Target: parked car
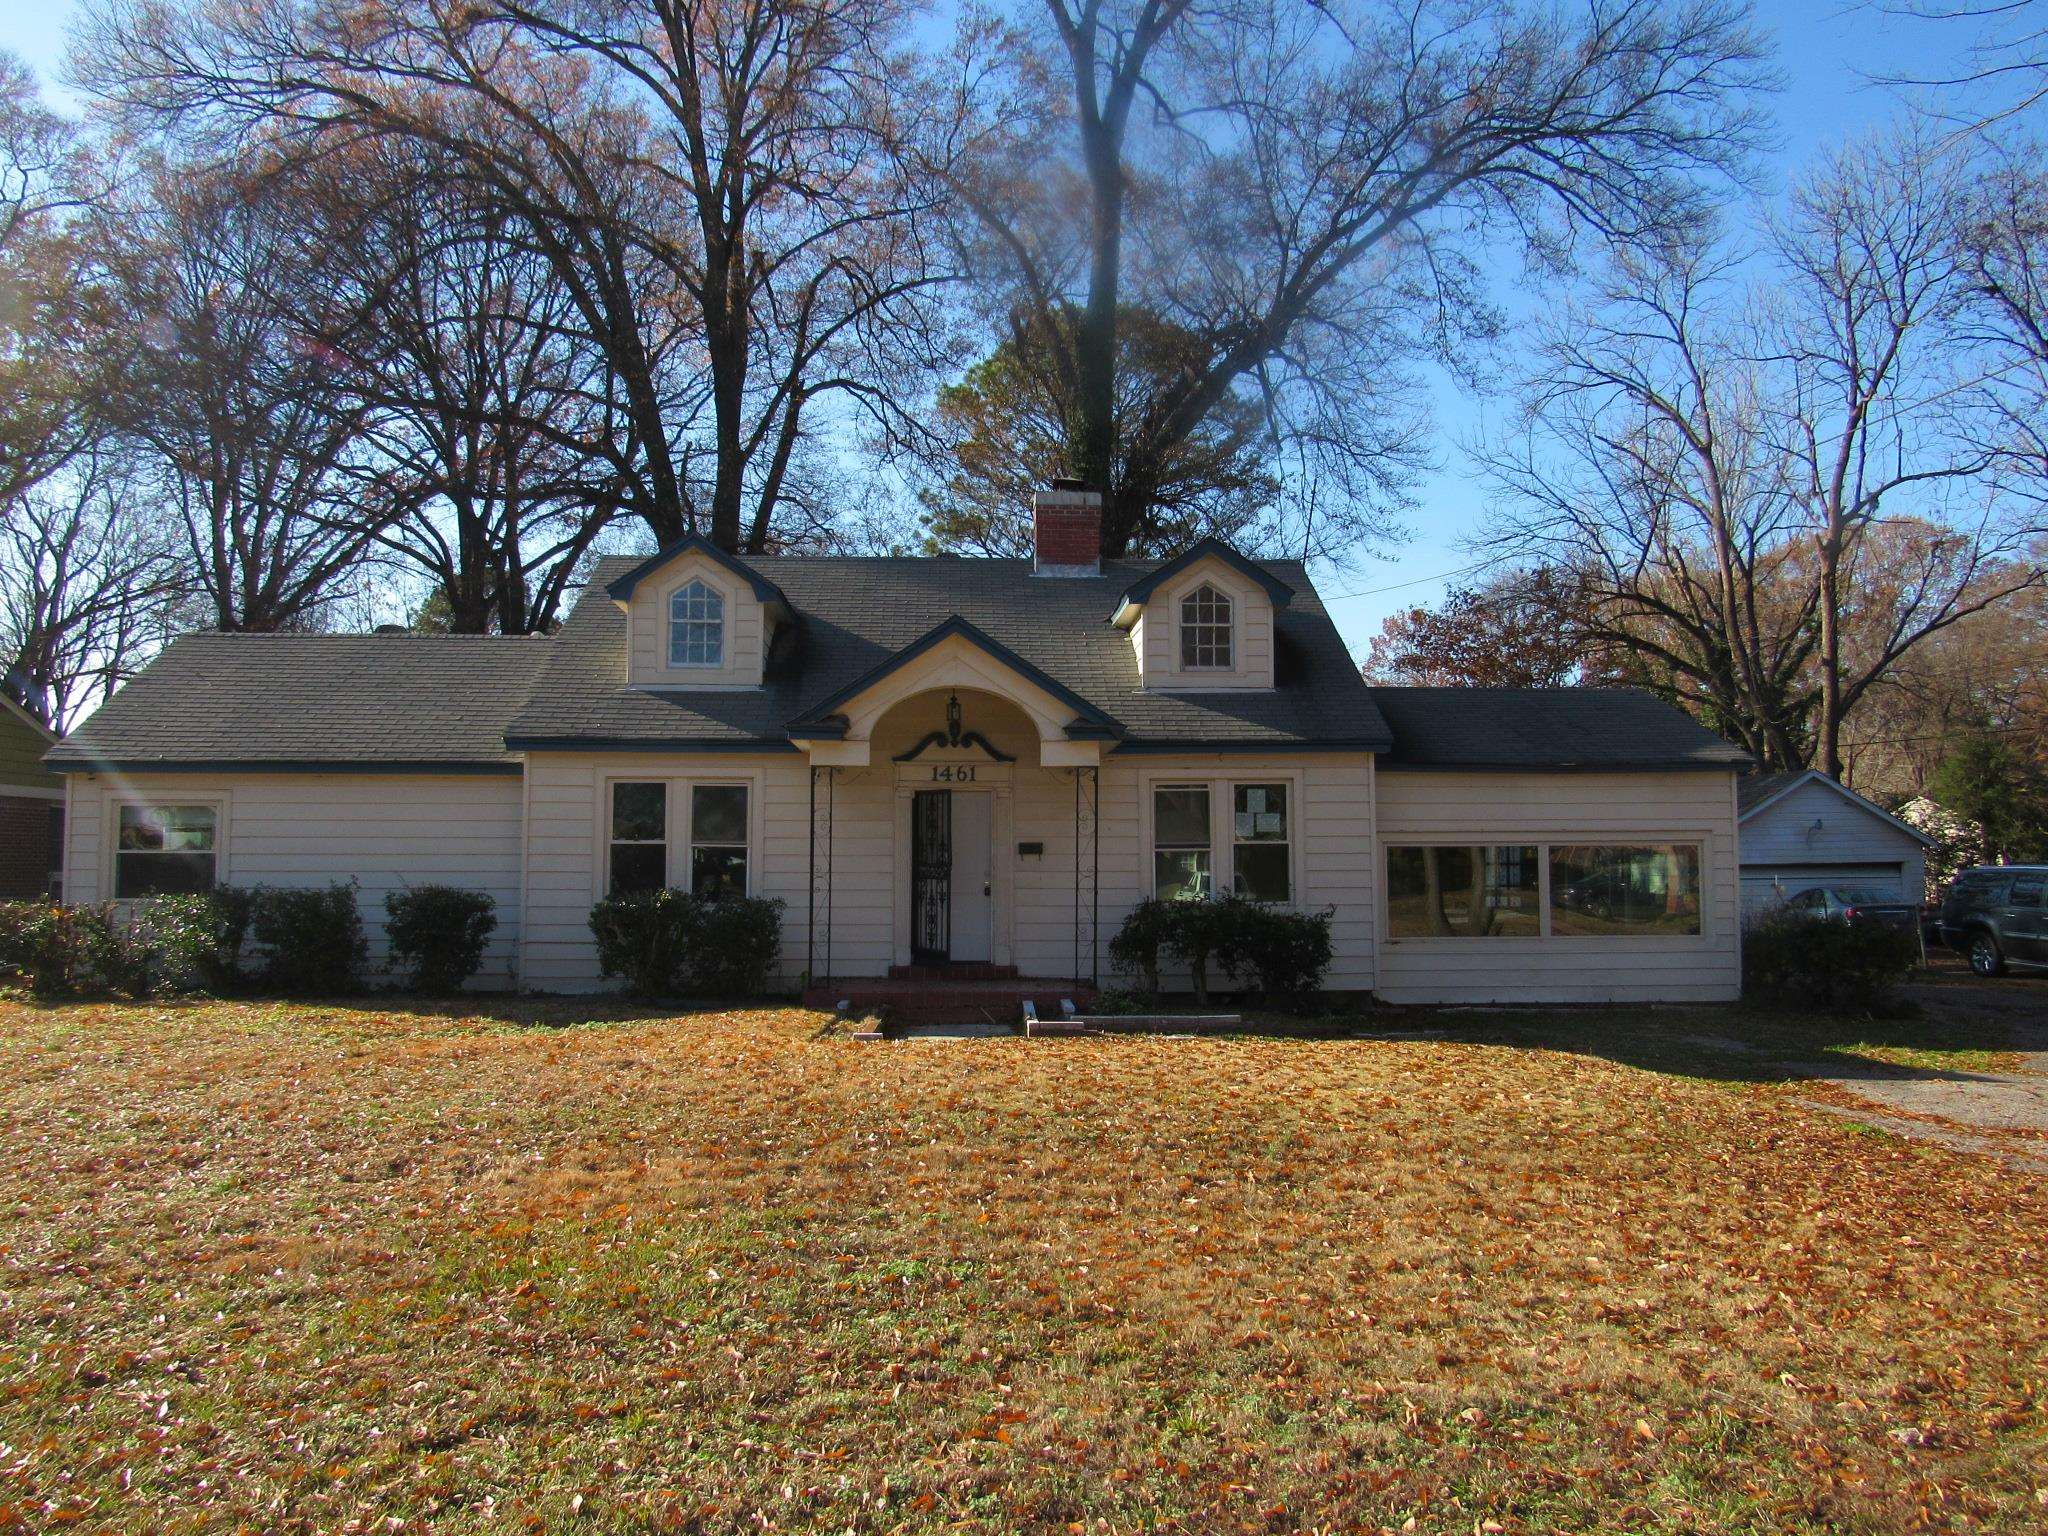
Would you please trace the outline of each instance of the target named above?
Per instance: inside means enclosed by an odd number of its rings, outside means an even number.
[[[1810,887],[1789,897],[1785,904],[1787,908],[1851,922],[1874,923],[1917,936],[1921,919],[1920,907],[1889,893],[1862,887],[1844,886]]]
[[[1973,970],[1986,977],[2001,974],[2009,966],[2048,967],[2048,865],[1979,867],[1964,871],[1953,883],[1941,907],[1937,925],[1944,944],[1967,957]]]

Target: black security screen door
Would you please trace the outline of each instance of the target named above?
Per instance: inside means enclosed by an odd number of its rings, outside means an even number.
[[[913,798],[912,903],[912,959],[918,963],[936,963],[948,960],[950,949],[951,823],[951,793],[943,791],[918,791]]]

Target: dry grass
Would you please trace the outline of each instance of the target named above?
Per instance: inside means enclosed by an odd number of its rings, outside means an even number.
[[[2038,1180],[1799,1109],[1784,1088],[1690,1074],[1682,1059],[1624,1062],[1599,1042],[1728,1029],[1726,1016],[1599,1016],[1574,1050],[1539,1050],[1488,1025],[1496,1043],[1286,1039],[854,1044],[811,1038],[817,1017],[785,1012],[618,1022],[539,1004],[500,1018],[277,1006],[0,1007],[0,1528],[195,1531],[1757,1531],[2038,1530],[2048,1517],[2043,1391],[2048,1192]]]

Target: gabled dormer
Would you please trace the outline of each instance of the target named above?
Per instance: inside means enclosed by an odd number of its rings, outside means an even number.
[[[608,585],[606,591],[628,616],[627,685],[635,687],[669,689],[752,689],[762,685],[766,657],[776,629],[794,622],[792,607],[776,585],[700,535],[691,535],[654,554]]]
[[[1129,633],[1146,690],[1182,692],[1271,690],[1275,685],[1275,615],[1294,596],[1291,587],[1220,540],[1206,537],[1176,559],[1166,562],[1124,590],[1110,621]]]

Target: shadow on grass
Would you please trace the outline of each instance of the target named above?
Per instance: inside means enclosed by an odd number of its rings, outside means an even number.
[[[1715,1081],[1765,1083],[1832,1077],[1877,1081],[1982,1081],[2008,1064],[2000,1058],[2032,1042],[2018,1039],[2010,1017],[1908,1002],[1890,1016],[1836,1016],[1743,1004],[1693,1006],[1407,1010],[1377,1018],[1367,1031],[1394,1035],[1422,1033],[1457,1042],[1590,1055],[1646,1070]]]

